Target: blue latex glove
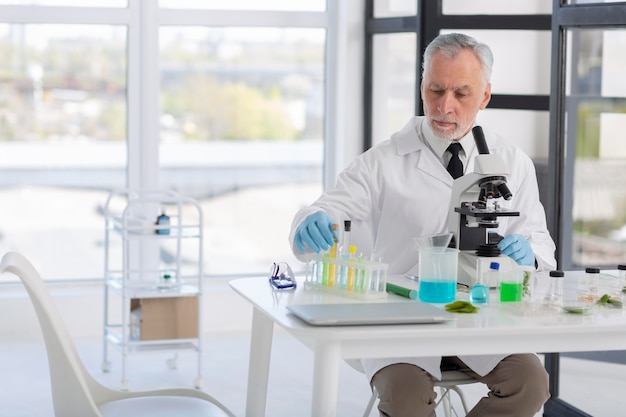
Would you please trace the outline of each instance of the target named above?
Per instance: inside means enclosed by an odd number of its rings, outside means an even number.
[[[507,236],[498,243],[498,245],[501,250],[502,254],[509,256],[520,265],[531,266],[535,266],[535,256],[529,242],[520,234],[513,234]]]
[[[307,216],[297,228],[294,238],[294,243],[302,252],[306,252],[305,244],[315,252],[318,253],[322,250],[327,250],[334,242],[334,234],[332,230],[332,226],[335,222],[325,213],[320,211]]]

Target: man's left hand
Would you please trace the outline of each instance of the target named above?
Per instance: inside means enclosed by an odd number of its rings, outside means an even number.
[[[510,257],[520,265],[531,266],[535,266],[535,256],[529,242],[520,234],[513,234],[507,236],[498,243],[502,253]]]

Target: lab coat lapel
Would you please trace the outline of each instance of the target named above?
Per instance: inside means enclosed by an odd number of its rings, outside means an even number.
[[[416,168],[425,174],[443,182],[451,187],[453,183],[453,179],[445,168],[441,163],[438,158],[436,158],[432,152],[426,145],[422,144],[420,153]]]
[[[420,130],[420,124],[422,121],[420,117],[415,117],[396,135],[395,139],[397,151],[399,155],[405,155],[413,152],[417,152],[417,159],[416,168],[423,173],[432,177],[450,186],[451,187],[453,182],[452,178],[440,161],[426,144],[424,139],[418,133]]]

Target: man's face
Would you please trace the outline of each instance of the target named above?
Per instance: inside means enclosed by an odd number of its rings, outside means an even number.
[[[482,68],[478,59],[471,51],[463,50],[454,58],[449,58],[437,52],[432,56],[429,68],[425,70],[421,85],[421,93],[426,117],[431,128],[437,137],[446,141],[457,140],[465,136],[473,126],[478,111],[486,107],[490,99],[491,84],[484,86],[482,75]]]

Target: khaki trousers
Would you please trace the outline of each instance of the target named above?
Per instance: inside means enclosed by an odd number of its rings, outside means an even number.
[[[549,397],[548,376],[540,360],[534,354],[514,354],[505,358],[488,374],[482,377],[471,370],[458,357],[445,357],[442,361],[442,368],[453,366],[470,375],[478,381],[486,384],[490,391],[487,396],[483,397],[469,413],[466,417],[532,417],[538,412]],[[398,363],[386,367],[378,371],[372,378],[371,385],[376,388],[380,400],[378,407],[381,417],[435,417],[435,400],[437,395],[434,390],[434,381],[431,375],[415,365],[404,363]]]

